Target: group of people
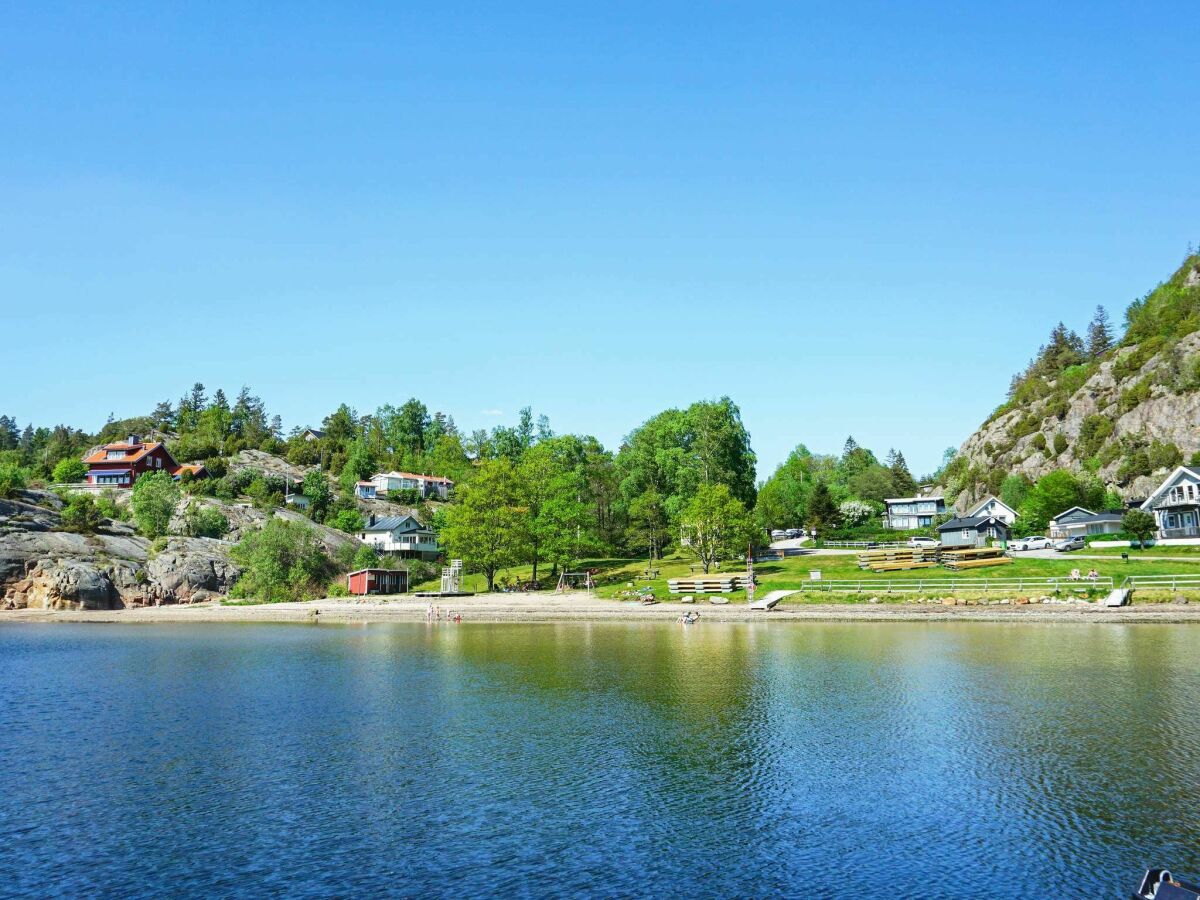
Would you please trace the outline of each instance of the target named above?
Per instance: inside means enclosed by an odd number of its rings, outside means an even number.
[[[1075,581],[1080,581],[1086,579],[1095,582],[1099,577],[1099,572],[1093,567],[1086,576],[1081,575],[1080,570],[1077,568],[1072,569],[1068,580]]]
[[[427,621],[442,620],[443,618],[442,612],[439,607],[431,602],[429,602],[426,609]],[[444,619],[448,622],[452,621],[459,624],[462,620],[461,613],[455,613],[447,609]]]

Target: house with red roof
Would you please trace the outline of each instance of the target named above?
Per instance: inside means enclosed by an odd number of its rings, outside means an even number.
[[[131,435],[124,441],[106,444],[91,451],[83,460],[89,467],[87,481],[89,485],[130,488],[141,475],[161,471],[167,472],[178,480],[186,473],[195,478],[209,477],[203,464],[178,464],[162,442],[145,442],[137,435]]]

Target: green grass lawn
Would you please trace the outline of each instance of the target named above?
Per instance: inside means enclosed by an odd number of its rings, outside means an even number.
[[[1109,548],[1089,547],[1077,552],[1079,553],[1119,557],[1123,553],[1128,553],[1132,559],[1141,556],[1165,556],[1178,557],[1183,560],[1200,561],[1200,545],[1168,545],[1148,547],[1144,549],[1121,547]],[[1063,554],[1068,557],[1073,554]]]
[[[1066,578],[1074,568],[1085,573],[1094,566],[1101,577],[1111,577],[1117,585],[1127,575],[1176,574],[1192,570],[1189,563],[1200,562],[1200,555],[1178,560],[1140,560],[1135,550],[1127,563],[1114,553],[1112,561],[1072,559],[1070,553],[1054,559],[1016,558],[1012,564],[957,573],[940,567],[887,573],[875,573],[859,570],[855,555],[811,555],[755,564],[755,571],[758,581],[758,596],[775,589],[806,590],[806,596],[796,601],[824,597],[816,602],[838,602],[846,598],[824,591],[809,591],[814,585],[809,572],[820,570],[822,581],[851,579],[864,582],[864,592],[885,591],[888,582],[933,581],[953,578],[957,581],[985,581],[993,579],[1030,579],[1035,583],[1018,593],[1050,592],[1050,586],[1041,587],[1038,583],[1051,578]],[[702,574],[699,569],[692,573],[693,557],[674,556],[653,564],[658,573],[652,581],[640,578],[649,565],[645,559],[605,559],[580,562],[578,569],[596,569],[597,596],[617,599],[631,589],[650,587],[659,599],[669,599],[668,579]],[[517,566],[500,573],[511,581],[525,581],[532,576],[532,566]],[[463,590],[482,592],[486,584],[482,574],[464,575]],[[546,591],[553,591],[555,584],[548,567],[540,567],[539,577]],[[433,581],[416,586],[415,590],[436,590],[440,583]],[[744,600],[744,591],[725,595]],[[728,567],[724,571],[743,572],[742,566]],[[953,593],[960,595],[970,592],[957,588]],[[929,595],[937,595],[939,591],[930,586]]]

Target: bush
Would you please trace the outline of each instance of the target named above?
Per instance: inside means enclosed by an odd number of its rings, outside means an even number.
[[[343,509],[325,523],[331,526],[349,534],[357,533],[362,529],[364,522],[361,514],[356,509]]]
[[[1121,392],[1118,401],[1118,409],[1120,413],[1128,412],[1150,399],[1151,378],[1147,376],[1131,387]]]
[[[378,568],[380,565],[380,557],[376,551],[372,546],[364,544],[356,550],[351,566],[356,570],[370,568]]]
[[[1155,440],[1150,445],[1147,451],[1148,461],[1152,471],[1157,471],[1163,469],[1171,469],[1182,463],[1183,456],[1178,446],[1171,442],[1162,442]]]
[[[1113,433],[1113,424],[1107,417],[1100,415],[1092,415],[1087,417],[1082,421],[1079,436],[1076,444],[1075,455],[1081,459],[1091,457],[1099,451],[1104,442]]]
[[[196,537],[221,538],[228,533],[230,528],[228,520],[218,509],[193,502],[188,508],[185,514],[185,531],[189,536]]]
[[[134,519],[140,531],[147,537],[156,538],[167,534],[170,522],[180,499],[180,489],[169,474],[163,471],[140,476],[132,487],[131,504]]]
[[[350,597],[350,592],[346,584],[340,580],[335,580],[330,582],[325,591],[326,596],[332,598]]]
[[[105,518],[90,495],[76,494],[69,498],[61,513],[61,525],[64,530],[77,533],[93,533],[104,522]]]
[[[261,529],[250,534],[232,548],[230,556],[242,569],[242,575],[232,591],[234,597],[269,602],[278,602],[309,599],[323,592],[335,568],[315,533],[310,526],[272,518]]]
[[[13,465],[1,465],[0,470],[0,498],[7,499],[13,497],[18,491],[22,490],[27,486],[30,475],[27,469]]]
[[[88,465],[78,458],[66,458],[59,461],[54,468],[51,476],[53,481],[59,483],[72,483],[84,481],[88,473]]]
[[[1036,450],[1043,451],[1046,449],[1047,443],[1044,433],[1038,432],[1031,438],[1030,446]]]
[[[105,518],[112,520],[129,521],[131,514],[127,507],[116,503],[115,494],[112,490],[107,490],[94,499],[97,508]]]
[[[1056,456],[1060,455],[1066,451],[1069,445],[1068,440],[1063,432],[1060,431],[1055,434],[1053,445],[1054,453]]]

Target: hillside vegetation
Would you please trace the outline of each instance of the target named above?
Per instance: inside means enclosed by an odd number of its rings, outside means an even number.
[[[963,504],[990,493],[999,494],[1006,479],[1015,478],[1031,483],[1058,469],[1093,478],[1123,498],[1144,497],[1163,473],[1174,466],[1200,457],[1200,275],[1200,254],[1191,253],[1170,278],[1128,306],[1121,333],[1116,335],[1102,306],[1082,337],[1059,322],[1027,368],[1012,379],[1007,398],[938,475],[943,487]]]

